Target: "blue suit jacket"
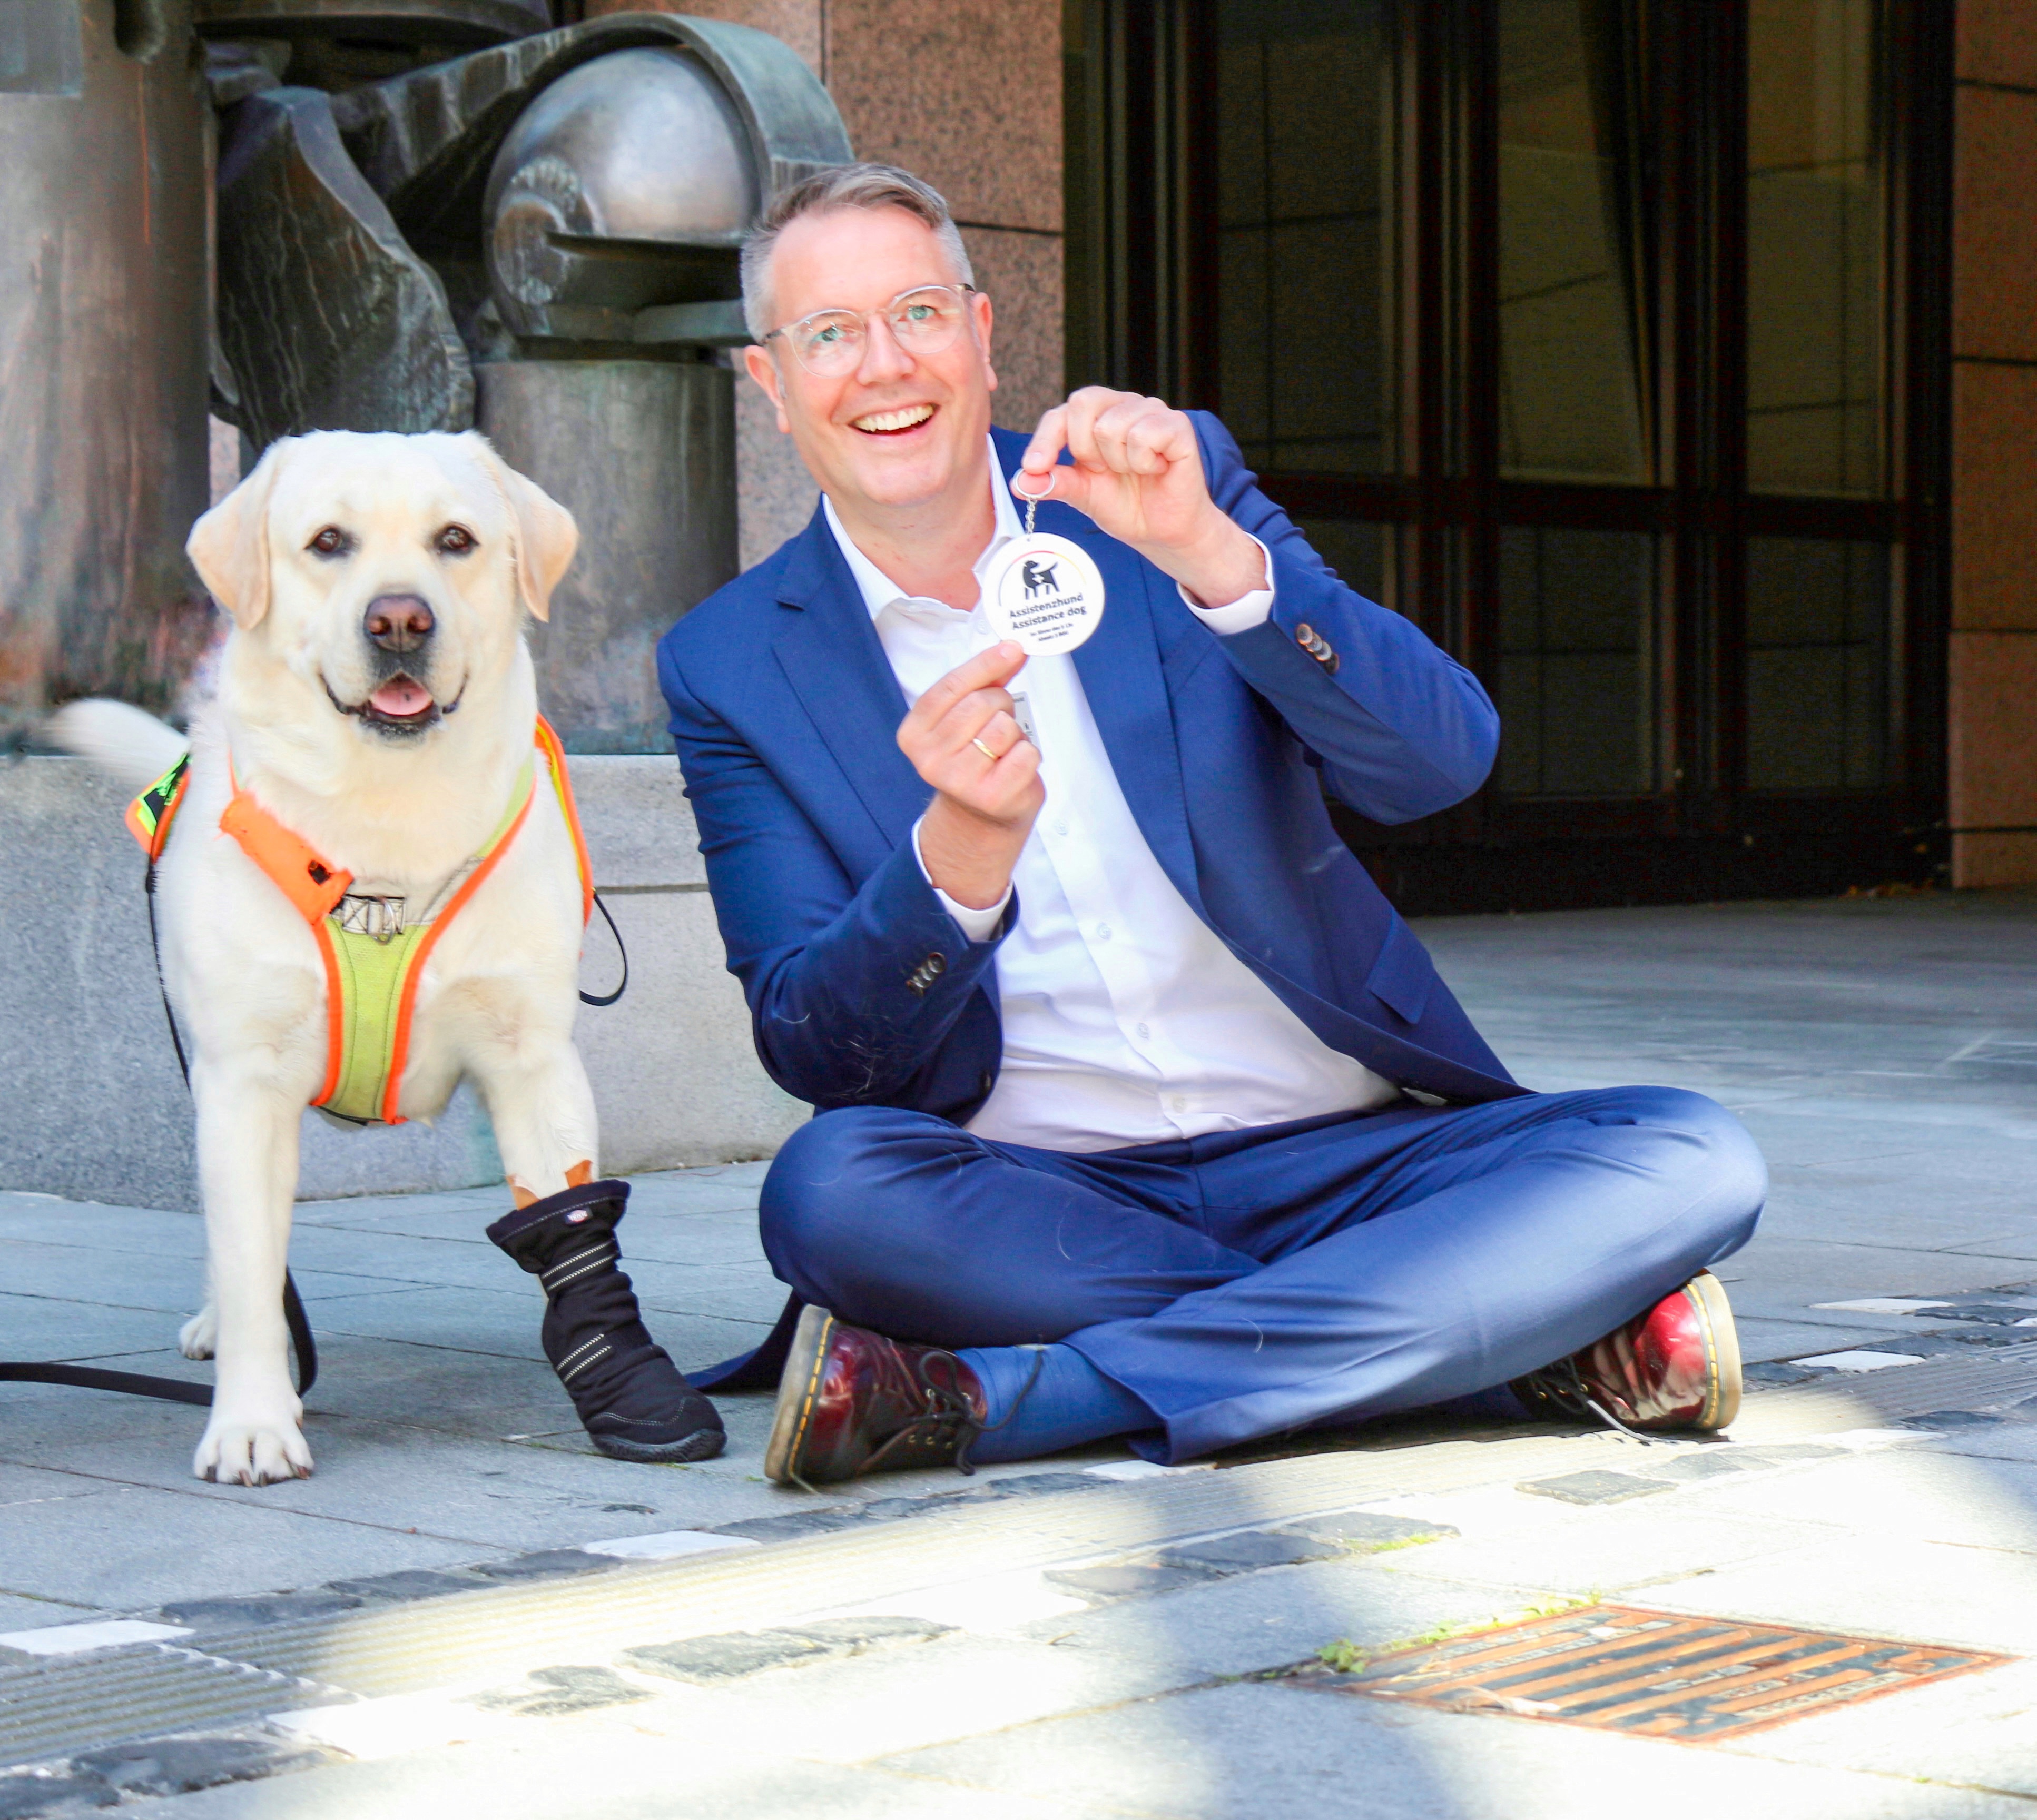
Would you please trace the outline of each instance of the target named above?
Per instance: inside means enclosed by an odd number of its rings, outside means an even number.
[[[1108,604],[1099,627],[1073,659],[1121,787],[1160,865],[1191,907],[1320,1039],[1389,1079],[1451,1101],[1482,1101],[1521,1093],[1435,974],[1429,957],[1330,825],[1322,786],[1375,821],[1405,822],[1461,801],[1484,780],[1497,746],[1498,717],[1480,685],[1408,621],[1341,584],[1255,481],[1220,422],[1192,413],[1208,484],[1217,504],[1272,552],[1276,600],[1266,625],[1221,637],[1196,619],[1167,576],[1069,507],[1042,504],[1038,526],[1080,542],[1102,571]],[[758,1055],[773,1080],[818,1109],[886,1104],[966,1121],[993,1086],[1003,1051],[992,942],[969,943],[924,880],[909,836],[932,795],[895,743],[906,705],[854,580],[819,510],[800,535],[696,607],[660,641],[658,665],[731,969],[743,984]],[[703,1388],[750,1388],[775,1380],[797,1303],[762,1348],[694,1377]],[[993,438],[1007,479],[1029,439],[999,430]],[[1336,655],[1334,671],[1298,641],[1305,628]]]

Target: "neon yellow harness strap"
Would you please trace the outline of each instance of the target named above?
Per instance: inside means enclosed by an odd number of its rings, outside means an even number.
[[[361,1123],[404,1123],[397,1108],[421,963],[523,821],[535,787],[532,762],[522,767],[508,810],[478,855],[458,891],[432,922],[410,926],[387,939],[344,927],[336,914],[321,919],[313,927],[329,954],[328,974],[338,987],[331,1012],[338,1040],[328,1041],[329,1067],[336,1060],[338,1076],[314,1104],[339,1117]]]

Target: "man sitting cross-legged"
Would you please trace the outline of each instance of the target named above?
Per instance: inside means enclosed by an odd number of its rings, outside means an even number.
[[[1377,821],[1404,822],[1461,801],[1487,776],[1498,730],[1485,692],[1408,622],[1344,587],[1256,485],[1220,423],[1140,396],[1086,389],[1045,415],[1030,440],[990,428],[992,314],[939,197],[904,173],[866,165],[822,173],[776,199],[745,252],[749,365],[825,495],[806,531],[689,614],[662,642],[659,662],[724,936],[773,1078],[818,1109],[773,1163],[762,1195],[765,1249],[798,1305],[764,1349],[697,1380],[707,1389],[781,1381],[766,1473],[811,1484],[882,1467],[1022,1459],[1119,1434],[1165,1462],[1296,1427],[1427,1405],[1515,1380],[1532,1401],[1650,1428],[1723,1426],[1738,1402],[1738,1351],[1713,1264],[1752,1235],[1766,1187],[1760,1157],[1733,1116],[1695,1093],[1653,1086],[1536,1095],[1512,1081],[1329,822],[1324,788]],[[1012,487],[1048,496],[1037,523],[1087,549],[1108,588],[1101,626],[1077,651],[1028,660],[988,626],[978,580],[1018,527]]]

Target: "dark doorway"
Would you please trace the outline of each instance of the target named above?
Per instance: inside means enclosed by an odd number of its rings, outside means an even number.
[[[1427,912],[1801,894],[1934,879],[1942,870],[1950,9],[1925,0],[1069,0],[1069,381],[1123,384],[1219,412],[1275,497],[1359,591],[1414,618],[1485,682],[1506,722],[1500,761],[1476,800],[1408,829],[1341,819],[1346,836],[1405,909]]]

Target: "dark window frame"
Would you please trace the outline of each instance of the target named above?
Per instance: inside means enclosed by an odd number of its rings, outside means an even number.
[[[1381,829],[1333,806],[1342,832],[1404,908],[1430,912],[1806,894],[1942,877],[1945,860],[1945,655],[1948,621],[1949,251],[1952,10],[1929,0],[1887,0],[1890,149],[1893,500],[1748,494],[1744,479],[1746,40],[1745,0],[1653,0],[1650,36],[1671,108],[1661,171],[1665,426],[1672,481],[1661,486],[1510,481],[1498,478],[1497,0],[1405,0],[1399,9],[1406,373],[1400,425],[1411,471],[1394,478],[1284,473],[1264,476],[1265,490],[1298,518],[1392,527],[1398,607],[1483,676],[1495,674],[1498,534],[1508,526],[1644,530],[1664,538],[1657,631],[1661,787],[1625,799],[1506,798],[1492,784],[1463,806],[1407,829]],[[1210,360],[1215,317],[1212,0],[1066,0],[1068,383],[1113,384],[1222,410]],[[1878,787],[1762,792],[1740,787],[1746,750],[1745,540],[1778,535],[1863,541],[1892,546],[1889,782]]]

